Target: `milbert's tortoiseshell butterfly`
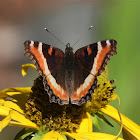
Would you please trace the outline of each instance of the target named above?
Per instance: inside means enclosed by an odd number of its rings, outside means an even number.
[[[87,102],[87,101],[91,101],[91,96],[97,86],[97,76],[98,76],[104,71],[108,61],[112,55],[116,54],[116,46],[117,42],[115,40],[111,39],[107,39],[107,40],[100,41],[96,43],[88,45],[79,49],[74,53],[73,54],[73,49],[68,42],[65,49],[65,53],[61,50],[55,47],[40,42],[29,40],[24,43],[25,49],[25,55],[31,58],[31,59],[37,68],[38,71],[43,78],[44,89],[46,90],[49,96],[50,103],[51,102],[59,103],[60,105],[69,104],[73,104],[80,105]]]

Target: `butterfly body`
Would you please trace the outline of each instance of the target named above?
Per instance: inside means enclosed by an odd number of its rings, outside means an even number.
[[[104,69],[107,64],[107,61],[111,58],[109,57],[115,54],[116,54],[116,41],[114,40],[106,40],[92,44],[91,44],[80,49],[79,49],[74,53],[72,48],[69,43],[66,46],[65,53],[61,50],[50,45],[49,45],[39,42],[29,40],[24,43],[25,49],[25,55],[26,55],[31,58],[33,62],[36,66],[38,71],[43,78],[44,89],[46,90],[50,98],[50,102],[53,102],[61,104],[59,105],[69,104],[73,104],[80,105],[87,102],[87,101],[91,101],[91,96],[94,92],[97,86],[97,76],[99,76]]]

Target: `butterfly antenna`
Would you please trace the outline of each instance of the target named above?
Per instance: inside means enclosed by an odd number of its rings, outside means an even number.
[[[83,34],[74,44],[72,47],[78,43],[81,39],[83,36]],[[88,31],[92,29],[93,26],[90,26],[88,29]],[[85,36],[85,33],[84,34]]]
[[[62,44],[65,46],[67,46],[65,44],[54,35],[46,28],[43,28],[49,33],[57,40]]]

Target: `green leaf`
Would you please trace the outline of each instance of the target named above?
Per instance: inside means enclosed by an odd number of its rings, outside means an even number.
[[[107,124],[112,127],[114,127],[104,116],[101,112],[97,112],[95,113],[101,121],[106,123]]]
[[[40,135],[36,133],[31,139],[32,140],[42,140],[42,138],[43,138],[45,134]]]
[[[95,125],[98,129],[102,130],[101,129],[97,116],[95,114],[91,114],[91,117],[90,115],[93,125]]]
[[[74,138],[67,136],[66,135],[66,140],[76,140]]]
[[[33,132],[37,131],[37,130],[29,128],[24,128],[15,136],[14,140],[19,140],[22,136],[22,139],[24,139],[33,133]]]
[[[30,139],[33,140],[42,140],[42,139],[44,136],[48,131],[49,130],[46,130],[44,128],[40,129],[39,132],[38,130],[36,134],[35,132],[35,135]]]
[[[66,140],[68,140],[66,136],[62,134],[59,134]]]

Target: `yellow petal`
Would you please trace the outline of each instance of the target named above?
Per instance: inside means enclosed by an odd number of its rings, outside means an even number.
[[[65,132],[64,134],[69,136],[77,140],[113,140],[116,136],[111,135],[103,133],[92,132],[88,133],[71,133]],[[118,140],[122,140],[124,139],[118,138]]]
[[[127,130],[123,128],[122,130],[123,138],[126,140],[134,140],[135,138],[131,133],[130,134],[128,130],[127,132]]]
[[[11,109],[0,105],[0,116],[1,116],[3,117],[8,116],[9,112]]]
[[[12,119],[17,121],[23,124],[24,125],[28,126],[28,128],[33,128],[38,129],[38,126],[34,123],[29,120],[30,119],[25,118],[25,116],[13,110],[11,110],[10,113]]]
[[[5,101],[5,100],[1,98],[0,101],[0,105],[3,105]]]
[[[4,106],[8,108],[13,109],[23,114],[24,114],[24,112],[17,104],[12,102],[13,101],[6,101],[3,103],[3,107]]]
[[[10,123],[11,119],[11,115],[10,114],[0,122],[0,133],[3,128],[4,128]]]
[[[31,128],[38,129],[38,126],[29,120],[24,117],[24,115],[22,115],[19,113],[13,110],[7,110],[7,108],[5,107],[1,108],[3,107],[0,107],[1,112],[2,110],[6,112],[5,115],[6,117],[7,115],[7,117],[3,119],[0,123],[0,131],[5,127],[8,125],[8,124],[13,126],[14,124],[14,126],[25,127]],[[11,121],[11,119],[18,121],[18,122]]]
[[[30,94],[28,93],[32,92],[31,87],[24,87],[26,88],[20,87],[10,87],[12,88],[7,88],[2,91],[3,93],[4,91],[7,95],[11,96],[21,94]]]
[[[26,64],[22,65],[22,67],[21,72],[23,77],[27,74],[28,68],[31,67],[35,69],[36,69],[35,65],[31,64]]]
[[[5,92],[1,91],[0,92],[0,98],[7,97],[8,96]]]
[[[53,131],[51,131],[46,134],[45,135],[42,140],[65,140],[58,132],[51,130]]]
[[[113,94],[111,100],[115,100],[118,96],[117,94]]]
[[[9,126],[15,126],[27,128],[33,128],[35,127],[30,127],[29,125],[25,125],[21,123],[13,121],[10,121]],[[38,128],[34,128],[36,129],[38,129]]]
[[[123,128],[133,135],[136,139],[140,139],[140,126],[139,126],[128,118],[122,114],[121,115],[121,116],[123,124]],[[106,108],[102,108],[101,111],[102,112],[107,115],[113,119],[120,125],[121,125],[120,120],[118,113],[118,111],[113,107],[109,105],[107,105]]]
[[[7,99],[10,97],[13,102],[17,102],[16,103],[23,111],[25,108],[25,104],[27,101],[31,92],[32,92],[31,87],[22,88],[18,88],[12,87],[14,88],[8,88],[2,91],[4,92],[8,95]]]
[[[87,112],[82,120],[81,125],[80,123],[79,129],[76,130],[76,132],[92,132],[93,131],[92,128],[92,122],[90,116],[91,115]]]

